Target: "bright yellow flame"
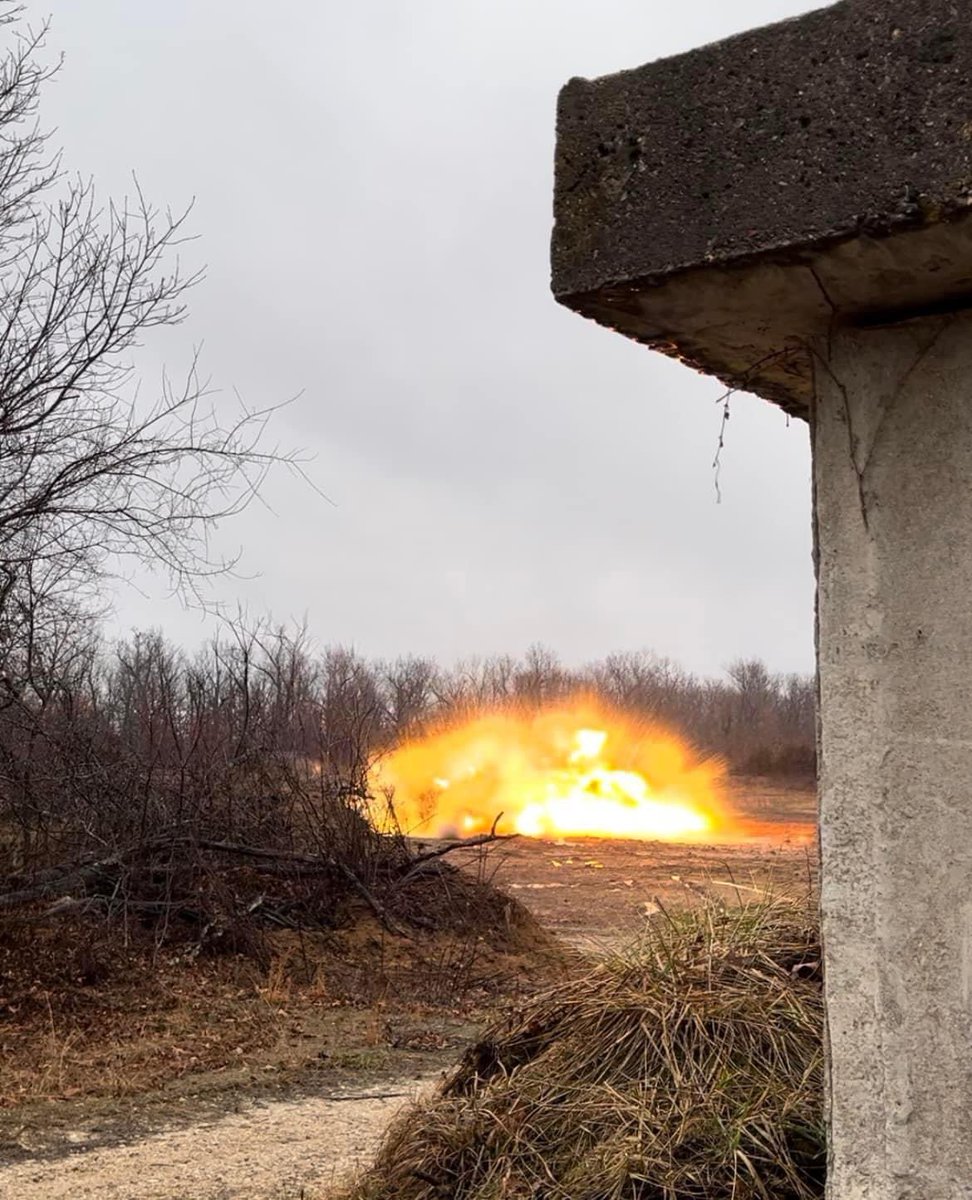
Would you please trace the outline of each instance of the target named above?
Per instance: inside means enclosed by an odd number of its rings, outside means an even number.
[[[391,809],[374,815],[382,829],[397,825],[407,832],[436,836],[467,836],[488,831],[501,813],[498,830],[539,837],[605,837],[679,841],[705,840],[724,830],[728,817],[722,797],[724,770],[718,761],[701,761],[673,734],[641,725],[587,701],[528,713],[509,711],[484,715],[403,744],[381,761],[372,778],[374,794],[391,796]]]

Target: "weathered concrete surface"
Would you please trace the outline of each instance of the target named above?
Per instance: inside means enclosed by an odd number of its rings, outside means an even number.
[[[924,320],[895,330],[841,331],[814,348],[817,397],[812,425],[818,558],[818,656],[821,697],[821,814],[823,911],[831,1073],[831,1196],[840,1200],[956,1200],[972,1196],[972,315]]]
[[[806,338],[834,316],[871,319],[889,303],[908,309],[972,298],[972,234],[938,229],[965,216],[972,203],[972,18],[967,0],[845,0],[826,9],[667,60],[597,80],[572,80],[562,91],[558,113],[552,288],[561,302],[615,329],[805,415],[813,392]],[[858,263],[847,273],[840,248],[850,243]]]

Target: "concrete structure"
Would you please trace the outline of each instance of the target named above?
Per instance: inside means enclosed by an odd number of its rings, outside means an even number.
[[[571,80],[560,95],[552,282],[559,301],[580,312],[810,421],[814,462],[820,694],[822,892],[829,1036],[830,1195],[838,1200],[954,1200],[972,1197],[972,3],[968,0],[845,0],[829,9],[600,81]]]

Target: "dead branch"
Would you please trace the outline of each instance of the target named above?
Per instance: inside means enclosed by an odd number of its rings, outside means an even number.
[[[475,849],[499,842],[509,841],[518,838],[520,834],[497,834],[496,829],[503,814],[499,813],[495,819],[490,832],[467,839],[458,840],[432,850],[416,855],[412,858],[409,871],[398,882],[400,886],[419,873],[424,864],[458,851]]]

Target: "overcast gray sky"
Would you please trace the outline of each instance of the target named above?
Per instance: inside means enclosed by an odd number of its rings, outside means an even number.
[[[776,669],[809,669],[813,658],[807,428],[751,396],[734,399],[717,506],[711,466],[719,431],[719,385],[557,307],[547,286],[555,99],[564,80],[625,68],[818,6],[793,0],[420,0],[166,0],[50,0],[31,15],[52,14],[51,49],[65,53],[64,72],[46,94],[44,117],[56,126],[69,165],[93,176],[103,195],[129,192],[133,170],[151,200],[178,208],[195,196],[190,259],[208,266],[188,323],[138,359],[147,383],[157,379],[161,358],[177,372],[200,342],[204,366],[231,405],[234,386],[253,406],[303,394],[277,423],[278,439],[312,453],[311,473],[334,507],[282,473],[267,489],[272,511],[253,509],[219,533],[220,549],[242,548],[247,578],[220,582],[216,596],[283,619],[306,617],[316,638],[382,656],[426,652],[445,660],[548,644],[572,664],[615,650],[648,647],[714,673],[738,655],[765,657]],[[191,645],[204,635],[200,619],[148,580],[120,593],[114,627],[159,626]]]

